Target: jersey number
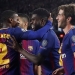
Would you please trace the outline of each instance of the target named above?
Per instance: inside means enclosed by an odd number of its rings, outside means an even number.
[[[9,59],[4,59],[4,57],[6,56],[8,49],[7,51],[7,47],[6,44],[0,43],[0,65],[8,64],[10,61]]]

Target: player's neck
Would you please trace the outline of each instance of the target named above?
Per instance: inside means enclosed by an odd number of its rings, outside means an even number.
[[[74,26],[70,24],[66,26],[63,30],[65,34],[66,35],[73,27],[74,29]]]

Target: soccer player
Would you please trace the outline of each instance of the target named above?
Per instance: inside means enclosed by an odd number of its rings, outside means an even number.
[[[58,27],[62,28],[65,34],[65,35],[62,42],[62,53],[63,67],[65,68],[61,68],[57,71],[59,72],[60,71],[65,71],[65,74],[68,75],[75,75],[75,26],[74,28],[75,22],[75,4],[71,5],[73,4],[68,4],[70,5],[62,5],[58,7],[58,14],[56,18],[58,22]]]
[[[7,14],[9,13],[5,12],[1,14],[1,22],[3,23],[0,30],[0,75],[20,75],[20,69],[19,65],[20,67],[19,62],[20,64],[19,59],[19,53],[13,50],[12,49],[12,48],[7,47],[7,43],[8,45],[7,41],[8,40],[6,39],[11,40],[9,39],[10,37],[11,36],[14,35],[18,42],[21,42],[21,40],[26,39],[35,39],[33,38],[38,39],[42,39],[42,35],[43,36],[46,31],[47,33],[47,31],[52,25],[50,21],[46,21],[48,22],[43,25],[46,25],[39,30],[37,31],[24,31],[24,29],[23,28],[15,27],[17,28],[12,28],[11,23],[14,27],[16,25],[13,25],[19,23],[18,18],[18,14],[16,13],[15,12],[12,16],[11,13]],[[40,34],[38,33],[41,32]]]
[[[10,35],[8,34],[6,26],[7,27],[16,27],[17,26],[19,22],[18,21],[18,14],[16,12],[9,10],[4,11],[1,15],[0,22],[1,22],[0,27],[3,28],[1,27],[6,28],[1,30],[5,30],[5,33],[4,31],[0,32],[0,75],[20,75],[20,67],[19,60],[20,62],[19,58],[20,60],[19,53],[18,52],[12,51],[11,52],[12,49],[7,47],[6,42],[5,44],[6,40],[7,39],[8,39]]]
[[[41,40],[39,40],[40,42],[40,47],[37,55],[33,55],[28,52],[25,50],[19,47],[16,43],[17,42],[14,43],[13,48],[15,48],[22,54],[31,61],[36,64],[40,65],[41,64],[42,69],[43,67],[43,75],[52,75],[53,70],[54,70],[61,67],[59,64],[59,60],[60,56],[58,52],[60,45],[59,41],[55,33],[50,26],[50,29],[46,32],[44,34]],[[33,24],[36,30],[37,30],[43,26],[47,21],[49,17],[50,16],[45,16],[45,14],[49,14],[49,12],[47,10],[39,8],[40,9],[37,9],[33,11],[31,19],[32,19],[32,26]],[[47,12],[43,13],[43,11],[44,10]]]
[[[34,70],[35,72],[34,68],[34,64],[30,61],[24,56],[21,54],[20,55],[20,67],[21,75],[34,75]],[[39,49],[39,41],[37,40],[23,40],[22,43],[22,47],[28,51],[29,52],[33,54],[37,54],[37,53]],[[18,26],[23,27],[23,28],[26,32],[28,27],[29,22],[29,18],[28,15],[24,14],[19,14],[20,19],[19,17],[20,23],[20,25]],[[38,67],[37,66],[37,68],[38,68]]]

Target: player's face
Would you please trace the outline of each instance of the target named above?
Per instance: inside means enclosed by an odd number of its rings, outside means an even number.
[[[33,14],[31,18],[31,25],[34,30],[37,30],[41,28],[41,19],[35,14]]]
[[[11,23],[12,27],[14,27],[18,26],[19,22],[19,19],[18,14],[13,14],[13,17]]]
[[[28,24],[28,22],[26,18],[19,17],[19,27],[27,30]]]
[[[64,10],[60,9],[56,18],[58,22],[58,27],[64,29],[66,26],[66,19],[64,14]]]

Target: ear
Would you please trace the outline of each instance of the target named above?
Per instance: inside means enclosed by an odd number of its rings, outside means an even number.
[[[11,23],[14,21],[12,20],[14,19],[10,18],[7,20]]]
[[[42,26],[45,25],[46,22],[45,19],[41,19],[41,24]]]
[[[44,19],[42,17],[41,22],[44,22]]]
[[[28,26],[28,22],[26,22],[26,26]]]
[[[67,20],[67,22],[71,22],[72,18],[70,17],[68,17]]]

